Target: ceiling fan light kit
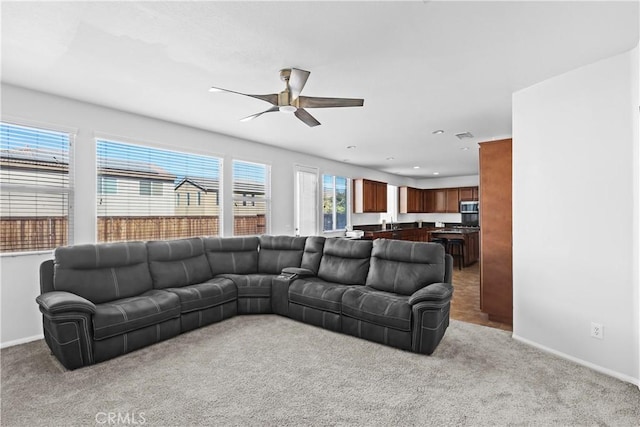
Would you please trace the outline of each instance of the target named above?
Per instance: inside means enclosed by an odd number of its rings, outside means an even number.
[[[209,92],[228,92],[251,97],[271,103],[273,107],[265,111],[242,118],[241,121],[248,121],[270,112],[283,112],[292,113],[300,120],[310,127],[317,126],[321,124],[304,108],[324,108],[347,107],[361,107],[364,103],[364,99],[346,98],[331,98],[311,97],[301,96],[300,94],[310,74],[309,71],[294,68],[280,69],[280,78],[285,82],[286,86],[284,90],[276,94],[259,95],[249,94],[234,91],[216,87],[210,87]]]

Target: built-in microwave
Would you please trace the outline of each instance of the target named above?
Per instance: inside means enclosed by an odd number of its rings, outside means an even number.
[[[478,201],[461,201],[460,204],[460,213],[478,213]]]

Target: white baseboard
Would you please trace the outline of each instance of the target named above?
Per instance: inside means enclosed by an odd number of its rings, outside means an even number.
[[[0,343],[0,349],[22,344],[45,338],[44,337],[43,334],[40,334],[36,335],[19,339],[6,342]]]
[[[604,374],[640,387],[640,379],[632,377],[592,363],[555,350],[517,335],[513,332],[512,337],[516,340],[546,352],[571,361],[580,365],[582,365],[596,371]]]

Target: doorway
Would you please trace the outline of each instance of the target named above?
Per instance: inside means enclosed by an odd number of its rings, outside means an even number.
[[[294,219],[295,236],[310,236],[318,234],[318,214],[319,210],[318,187],[318,180],[319,172],[317,168],[295,165],[295,185],[294,204],[295,208]]]

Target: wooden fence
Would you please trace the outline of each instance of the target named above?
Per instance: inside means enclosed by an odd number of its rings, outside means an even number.
[[[97,236],[99,242],[130,241],[160,240],[194,236],[219,235],[219,221],[217,216],[142,216],[138,217],[124,216],[110,216],[108,217],[98,217],[98,225]]]
[[[0,252],[15,252],[45,250],[51,249],[60,246],[66,245],[68,241],[68,222],[67,217],[4,217],[0,218]]]
[[[102,242],[141,240],[159,240],[196,236],[219,235],[220,231],[219,217],[215,216],[167,216],[142,217],[119,216],[115,217],[98,217],[97,228],[97,241]],[[68,220],[64,217],[0,217],[1,252],[10,252],[44,250],[50,249],[67,244],[68,226]],[[266,230],[266,219],[264,215],[254,215],[252,216],[236,216],[234,220],[234,235],[253,235],[264,234]]]

